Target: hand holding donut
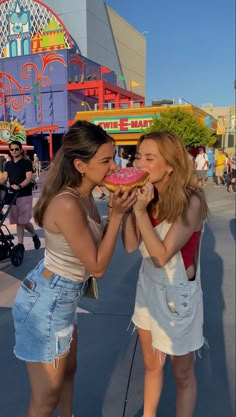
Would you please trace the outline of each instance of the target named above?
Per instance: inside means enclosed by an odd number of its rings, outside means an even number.
[[[137,187],[142,187],[147,181],[149,177],[149,173],[139,169],[130,167],[118,170],[117,170],[106,176],[103,183],[106,188],[111,192],[108,206],[111,208],[115,208],[122,211],[123,213],[129,211],[133,206],[136,202],[137,198],[137,192],[136,194]]]
[[[153,185],[149,182],[147,182],[144,186],[139,189],[136,190],[136,194],[137,200],[135,204],[134,205],[134,210],[135,212],[139,211],[145,211],[149,203],[153,200],[154,196],[154,189]]]
[[[128,187],[125,192],[121,194],[121,187],[120,187],[113,193],[112,198],[112,206],[111,205],[109,201],[109,207],[113,207],[112,208],[112,211],[114,211],[120,214],[123,214],[131,209],[137,200],[136,189],[131,189]]]

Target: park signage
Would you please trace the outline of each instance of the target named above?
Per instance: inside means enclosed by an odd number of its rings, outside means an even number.
[[[153,122],[153,115],[143,115],[139,117],[135,116],[109,117],[94,118],[90,121],[93,123],[100,126],[109,133],[121,133],[125,132],[129,133],[136,132],[140,132],[145,129],[151,126]]]

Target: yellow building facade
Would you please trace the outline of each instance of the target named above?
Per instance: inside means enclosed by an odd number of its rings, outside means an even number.
[[[86,120],[100,126],[115,139],[116,145],[135,145],[143,130],[151,126],[154,117],[159,115],[162,112],[168,111],[174,108],[180,108],[190,113],[203,124],[207,126],[215,132],[217,126],[215,118],[209,115],[209,114],[197,107],[192,105],[172,105],[170,106],[158,106],[136,107],[122,109],[122,108],[110,110],[88,111],[77,112],[74,121],[79,120]]]

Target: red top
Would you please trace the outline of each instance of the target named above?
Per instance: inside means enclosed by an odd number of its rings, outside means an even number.
[[[194,262],[194,256],[197,249],[197,248],[201,233],[201,230],[200,230],[193,233],[190,238],[181,250],[181,252],[183,260],[185,267],[186,271]],[[154,227],[160,224],[160,221],[151,217],[150,218],[151,222],[153,226]]]

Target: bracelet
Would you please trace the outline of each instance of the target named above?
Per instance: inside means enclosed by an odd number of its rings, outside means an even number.
[[[113,208],[111,205],[107,204],[108,208]]]
[[[18,186],[21,190],[22,189],[22,185],[18,184]]]

